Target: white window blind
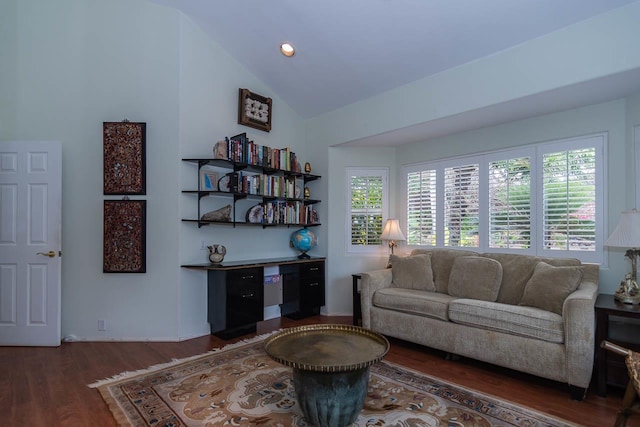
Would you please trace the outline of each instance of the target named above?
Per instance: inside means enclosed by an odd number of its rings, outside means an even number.
[[[403,170],[406,181],[406,225],[408,245],[442,247],[469,247],[481,251],[526,253],[552,257],[575,257],[587,262],[604,262],[603,238],[604,218],[603,202],[606,173],[605,166],[606,134],[599,134],[523,146],[513,149],[496,151],[407,166]]]
[[[425,171],[412,172],[407,175],[407,220],[409,225],[408,229],[407,242],[410,245],[427,245],[434,246],[436,243],[436,231],[437,227],[436,210],[436,202],[437,198],[436,189],[436,170],[423,170]]]
[[[478,247],[479,219],[479,164],[470,164],[444,168],[444,245],[455,247]]]
[[[531,245],[531,235],[530,231],[531,223],[531,166],[529,157],[516,158],[489,162],[488,170],[489,212],[489,248],[507,248],[528,249]]]
[[[349,196],[348,202],[349,210],[349,219],[348,232],[349,240],[347,244],[349,251],[361,252],[369,247],[379,247],[382,243],[380,237],[382,232],[383,222],[387,215],[387,189],[388,173],[387,169],[362,169],[348,168]]]
[[[543,192],[544,214],[543,230],[544,236],[544,249],[549,250],[562,250],[595,251],[596,240],[595,225],[596,181],[596,155],[595,148],[584,148],[543,154]]]

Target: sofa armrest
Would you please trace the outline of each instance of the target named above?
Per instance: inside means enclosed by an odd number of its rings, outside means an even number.
[[[360,296],[361,300],[362,324],[366,329],[370,328],[370,312],[372,304],[372,299],[375,292],[380,289],[390,287],[392,286],[392,269],[383,269],[362,273],[361,284],[361,292]]]
[[[583,281],[578,289],[569,295],[566,299],[563,306],[563,319],[565,336],[567,372],[569,384],[584,388],[588,387],[591,377],[594,358],[595,332],[595,304],[598,293],[598,284],[591,281]]]

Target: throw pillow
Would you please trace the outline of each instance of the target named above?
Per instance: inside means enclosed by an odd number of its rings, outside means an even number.
[[[581,267],[577,266],[570,266],[556,267],[540,261],[536,266],[532,276],[526,284],[523,296],[519,305],[535,307],[561,315],[564,301],[568,295],[577,289],[582,279],[583,273]]]
[[[498,261],[488,258],[477,256],[464,256],[459,257],[454,260],[449,279],[448,288],[449,295],[457,297],[474,299],[495,302],[499,292],[502,281],[503,270],[501,265]]]
[[[390,260],[392,267],[392,282],[395,287],[424,290],[431,291],[435,291],[435,287],[433,279],[433,274],[431,266],[431,255],[417,255],[406,257],[402,257],[391,255]]]

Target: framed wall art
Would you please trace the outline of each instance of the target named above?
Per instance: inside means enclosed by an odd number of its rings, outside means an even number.
[[[103,195],[146,195],[146,157],[145,153],[146,135],[146,123],[138,122],[130,122],[126,120],[122,122],[103,122],[103,152],[104,172]]]
[[[271,130],[272,106],[272,99],[257,94],[252,92],[247,89],[239,88],[238,116],[238,123],[247,126],[268,132]]]
[[[103,256],[103,273],[146,273],[146,200],[104,200]]]

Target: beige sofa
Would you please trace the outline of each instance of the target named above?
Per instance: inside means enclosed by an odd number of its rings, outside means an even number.
[[[574,399],[583,400],[591,379],[594,354],[595,323],[594,306],[597,297],[599,267],[572,259],[553,259],[502,253],[478,253],[470,251],[442,249],[413,251],[409,257],[392,256],[392,268],[362,273],[361,298],[363,326],[382,334],[546,378],[567,383]]]

